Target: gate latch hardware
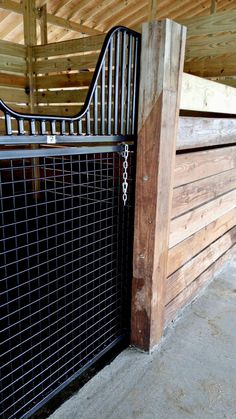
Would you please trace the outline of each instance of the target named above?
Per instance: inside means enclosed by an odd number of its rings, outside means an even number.
[[[122,191],[123,195],[122,196],[124,206],[126,206],[127,199],[128,183],[128,164],[129,148],[128,144],[125,144],[124,147],[124,151],[121,152],[121,156],[122,156],[124,160],[123,163],[123,174]]]
[[[56,144],[56,136],[54,135],[47,135],[47,144]]]

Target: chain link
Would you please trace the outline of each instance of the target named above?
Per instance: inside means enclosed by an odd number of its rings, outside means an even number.
[[[128,183],[128,164],[129,148],[128,144],[125,144],[124,147],[125,147],[123,152],[121,154],[124,160],[123,163],[123,175],[122,190],[123,194],[122,197],[124,206],[126,206],[127,199]]]

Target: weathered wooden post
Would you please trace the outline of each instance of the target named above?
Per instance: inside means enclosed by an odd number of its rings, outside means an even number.
[[[159,341],[163,333],[164,324],[165,294],[165,286],[166,282],[169,232],[172,198],[173,180],[176,146],[176,136],[179,112],[180,90],[184,59],[186,29],[173,21],[163,20],[143,24],[142,29],[141,71],[139,103],[137,165],[136,182],[135,221],[133,272],[132,297],[131,340],[132,344],[144,350],[151,350]]]

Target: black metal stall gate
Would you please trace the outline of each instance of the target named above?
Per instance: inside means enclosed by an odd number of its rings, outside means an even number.
[[[126,336],[129,328],[129,289],[132,253],[133,179],[139,63],[140,35],[123,27],[118,27],[109,32],[105,40],[84,107],[80,113],[73,118],[19,114],[10,109],[1,101],[0,106],[6,125],[6,133],[0,137],[0,192],[1,196],[0,269],[1,337],[0,346],[1,397],[0,418],[11,418],[30,417],[42,405],[75,378],[102,355]]]

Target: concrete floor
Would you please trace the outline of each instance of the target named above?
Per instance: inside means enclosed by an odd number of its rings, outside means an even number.
[[[128,418],[157,419],[197,418],[202,419],[227,419],[236,418],[236,258],[226,265],[209,287],[201,296],[185,310],[180,320],[168,331],[167,336],[159,349],[151,355],[144,354],[129,348],[119,355],[110,365],[106,367],[92,379],[76,394],[59,408],[49,419],[124,419]]]

